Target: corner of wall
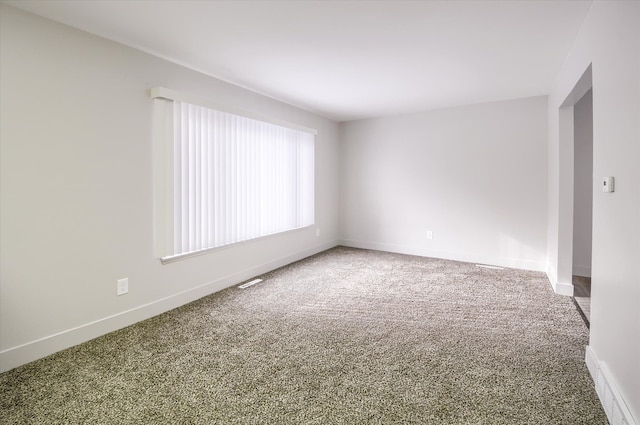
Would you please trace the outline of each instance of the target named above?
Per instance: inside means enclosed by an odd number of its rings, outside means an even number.
[[[554,292],[559,295],[568,296],[573,296],[574,287],[572,283],[564,283],[558,282],[557,276],[556,276],[551,267],[547,264],[546,273],[549,281],[551,285]]]

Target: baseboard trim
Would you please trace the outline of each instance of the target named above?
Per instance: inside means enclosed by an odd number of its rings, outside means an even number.
[[[639,425],[631,414],[623,397],[620,393],[614,379],[605,363],[599,360],[596,355],[591,346],[586,346],[585,361],[595,385],[596,392],[605,411],[610,425]]]
[[[420,247],[376,242],[342,239],[338,242],[343,246],[356,248],[367,249],[412,255],[450,260],[485,264],[518,269],[537,271],[545,271],[545,264],[540,262],[524,259],[501,257],[494,257],[475,254],[428,249]]]
[[[574,288],[573,284],[556,282],[554,288],[555,293],[559,295],[568,296],[572,297],[574,292]]]
[[[334,247],[338,245],[338,241],[331,241],[306,250],[300,251],[200,285],[155,301],[54,334],[24,344],[0,351],[0,372],[4,372],[90,340],[171,310],[254,277]]]
[[[562,283],[557,281],[556,275],[550,267],[546,267],[546,272],[548,279],[555,293],[559,295],[568,296],[573,296],[574,291],[574,287],[572,283]]]

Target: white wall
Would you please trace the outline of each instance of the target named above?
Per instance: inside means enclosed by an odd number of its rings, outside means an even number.
[[[5,370],[174,307],[283,264],[335,245],[337,240],[338,177],[333,165],[338,163],[338,126],[334,122],[126,47],[7,7],[2,5],[1,27],[1,199],[0,370]],[[153,255],[151,117],[152,103],[147,92],[152,86],[163,86],[210,98],[216,102],[318,129],[316,144],[316,222],[322,236],[316,238],[316,228],[295,231],[244,244],[164,266]],[[130,278],[130,294],[116,297],[116,279]]]
[[[591,277],[591,272],[592,222],[592,205],[594,184],[593,175],[593,133],[592,110],[592,91],[588,91],[574,106],[574,197],[573,220],[573,275]]]
[[[536,97],[399,116],[340,123],[341,152],[341,242],[346,245],[539,270],[544,269],[546,259],[547,97]],[[433,232],[433,240],[428,240],[425,233],[429,230]]]
[[[558,276],[566,252],[557,248],[566,242],[566,228],[572,225],[572,215],[566,216],[563,205],[572,201],[563,190],[569,177],[564,171],[573,166],[562,153],[568,143],[561,133],[562,115],[559,110],[587,68],[592,65],[593,105],[593,169],[595,178],[613,175],[616,179],[615,193],[603,193],[598,189],[593,192],[593,236],[590,350],[610,374],[612,385],[616,387],[636,422],[640,422],[640,269],[638,262],[640,255],[640,128],[640,2],[593,2],[574,45],[554,84],[549,100],[549,247],[549,273]]]

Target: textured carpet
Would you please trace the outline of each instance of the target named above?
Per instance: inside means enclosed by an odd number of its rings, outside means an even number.
[[[1,424],[85,423],[100,424],[160,423],[205,424],[379,424],[406,423],[433,424],[607,424],[583,359],[589,333],[569,297],[554,295],[543,273],[507,269],[499,270],[477,268],[473,264],[338,247],[262,276],[263,282],[245,289],[230,288],[175,310],[0,375]]]

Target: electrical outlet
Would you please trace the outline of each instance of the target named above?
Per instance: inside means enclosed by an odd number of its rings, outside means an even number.
[[[316,236],[319,237],[320,235],[320,229],[318,229],[320,228],[316,229]]]
[[[426,236],[428,240],[432,240],[433,238],[433,232],[429,230],[426,232]]]
[[[128,278],[122,278],[124,279],[119,279],[117,282],[117,294],[118,296],[123,295],[128,293],[128,287],[129,281],[128,283]]]

